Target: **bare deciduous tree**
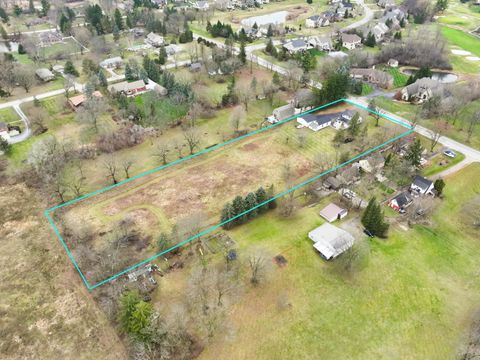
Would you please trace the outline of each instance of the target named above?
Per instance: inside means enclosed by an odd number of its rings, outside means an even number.
[[[242,108],[237,106],[233,110],[230,115],[230,125],[231,125],[234,132],[234,133],[238,133],[240,127],[243,123],[245,119],[245,112]]]
[[[118,182],[116,175],[117,177],[117,166],[116,161],[113,157],[109,157],[108,159],[103,162],[104,166],[107,172],[107,179],[109,179],[114,183],[112,184],[117,184]]]
[[[200,143],[200,134],[198,130],[194,127],[188,127],[183,130],[183,135],[188,147],[189,147],[190,155],[193,155],[195,151],[198,147]]]
[[[125,177],[127,179],[131,178],[130,177],[130,170],[134,163],[131,159],[127,159],[122,161],[122,167],[124,171]]]

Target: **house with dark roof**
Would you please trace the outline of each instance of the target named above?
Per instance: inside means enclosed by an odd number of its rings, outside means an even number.
[[[413,197],[406,191],[396,196],[388,202],[388,206],[397,211],[399,211],[403,210],[409,206],[413,201]]]
[[[303,39],[294,39],[284,44],[283,47],[291,54],[306,50],[310,48],[309,44]]]
[[[320,130],[331,125],[334,120],[337,116],[337,113],[331,114],[327,114],[317,115],[309,113],[302,115],[297,118],[297,122],[303,127],[307,127],[315,132]]]
[[[310,28],[315,28],[327,26],[331,23],[330,22],[329,17],[323,14],[317,15],[319,14],[311,16],[305,20],[305,27]]]
[[[434,184],[432,181],[425,178],[419,175],[417,175],[410,186],[410,190],[414,193],[420,195],[432,194],[433,195]]]

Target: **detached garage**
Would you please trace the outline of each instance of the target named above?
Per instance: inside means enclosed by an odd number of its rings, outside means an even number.
[[[347,209],[342,208],[334,203],[330,203],[330,204],[320,211],[320,215],[326,220],[329,222],[333,222],[340,219],[344,218],[348,213]]]

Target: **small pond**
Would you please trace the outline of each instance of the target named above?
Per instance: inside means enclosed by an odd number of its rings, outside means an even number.
[[[432,79],[439,81],[443,83],[452,83],[458,80],[458,76],[456,74],[447,72],[432,71]],[[403,69],[402,72],[407,75],[412,75],[418,70],[412,69]]]

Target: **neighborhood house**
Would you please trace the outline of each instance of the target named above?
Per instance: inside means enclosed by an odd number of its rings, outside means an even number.
[[[335,220],[339,220],[345,217],[348,213],[347,209],[342,208],[334,203],[331,203],[328,205],[320,211],[320,215],[326,220],[331,223],[335,221]]]
[[[37,69],[35,73],[39,79],[45,82],[47,82],[52,80],[56,77],[55,76],[49,69],[45,68],[39,68],[41,69]]]
[[[135,96],[146,91],[146,85],[144,81],[142,80],[136,80],[138,81],[128,82],[126,81],[111,85],[110,85],[108,89],[110,93],[115,94],[115,93],[119,93],[123,94],[127,96]]]
[[[352,119],[356,112],[352,110],[348,110],[346,111],[327,114],[311,114],[311,113],[302,115],[297,118],[297,121],[300,125],[300,127],[306,127],[316,132],[326,127],[331,126],[338,130],[344,128],[348,128]],[[363,120],[359,116],[358,121],[360,122]]]
[[[333,259],[335,258],[352,247],[354,243],[354,237],[346,231],[328,223],[326,223],[308,233],[308,236],[314,243],[313,247],[327,260]]]
[[[356,48],[357,47],[361,46],[361,39],[358,35],[354,34],[342,34],[341,39],[342,37],[342,46],[347,49],[352,50]]]
[[[414,179],[410,187],[410,190],[414,193],[421,195],[433,194],[434,185],[433,182],[421,176],[417,175]]]
[[[123,60],[119,57],[112,57],[114,58],[109,58],[102,61],[99,65],[103,68],[107,69],[108,68],[112,69],[121,67],[123,64]]]

